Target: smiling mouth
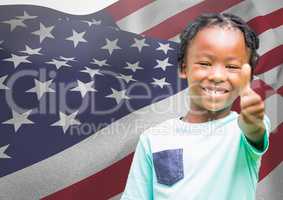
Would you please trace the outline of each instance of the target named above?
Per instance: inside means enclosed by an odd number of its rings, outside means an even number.
[[[207,94],[210,96],[221,96],[228,93],[229,91],[225,89],[221,88],[212,88],[202,87],[202,90]]]

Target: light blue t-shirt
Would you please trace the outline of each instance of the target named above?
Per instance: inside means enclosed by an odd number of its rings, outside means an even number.
[[[269,143],[268,138],[269,136],[270,124],[269,120],[265,115],[264,122],[266,129],[264,136],[264,146],[262,151],[260,151],[250,144],[241,130],[238,125],[238,113],[232,112],[227,116],[220,119],[203,123],[191,123],[185,122],[179,119],[171,119],[145,131],[140,137],[134,156],[127,182],[125,190],[122,196],[121,200],[206,200],[251,200],[255,199],[256,186],[258,181],[258,174],[260,166],[261,156],[267,151]]]

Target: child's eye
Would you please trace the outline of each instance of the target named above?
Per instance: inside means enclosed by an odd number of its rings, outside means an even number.
[[[200,62],[197,64],[204,66],[210,66],[212,65],[208,62]]]
[[[226,65],[226,68],[233,69],[240,69],[240,67],[236,65]]]

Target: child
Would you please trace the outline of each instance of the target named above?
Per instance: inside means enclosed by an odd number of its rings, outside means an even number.
[[[201,200],[254,200],[261,157],[268,148],[268,141],[270,122],[264,114],[264,103],[260,96],[250,87],[253,72],[258,59],[257,49],[260,44],[255,34],[242,19],[231,14],[207,14],[200,16],[194,21],[188,25],[181,35],[181,45],[179,57],[180,68],[180,77],[188,80],[190,107],[186,115],[179,119],[171,119],[145,131],[140,137],[135,153],[122,200]],[[240,96],[241,113],[239,114],[230,109],[237,96]]]

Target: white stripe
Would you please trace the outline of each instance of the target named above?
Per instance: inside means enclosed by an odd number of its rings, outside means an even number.
[[[62,0],[58,1],[50,0],[0,0],[0,5],[12,5],[19,4],[24,5],[22,4],[32,5],[36,5],[50,8],[58,10],[67,13],[75,15],[82,15],[91,14],[100,10],[114,3],[119,0],[102,0],[104,1],[98,0],[84,0],[83,2],[79,1]]]
[[[180,37],[179,39],[180,35],[180,34],[177,35],[169,39],[171,41],[179,43],[180,41]]]
[[[283,162],[281,162],[281,164],[275,168],[272,172],[261,181],[257,184],[257,187],[256,200],[282,200],[283,198],[283,192],[282,188],[283,184]],[[276,152],[279,153],[279,152],[280,151]]]
[[[120,200],[122,195],[122,193],[119,194],[107,200]]]
[[[250,1],[244,1],[229,8],[222,12],[223,13],[231,13],[240,16],[245,22],[249,21],[258,16],[263,16],[271,13],[283,7],[283,1],[273,0],[266,2],[266,0],[252,0],[254,1],[248,0]],[[169,39],[171,40],[169,41],[179,42],[179,34]]]
[[[168,0],[160,0],[149,4],[142,8],[132,13],[126,17],[121,19],[122,20],[117,21],[117,25],[123,30],[139,34],[159,24],[163,21],[190,7],[199,3],[204,0],[174,0],[176,1]],[[168,28],[170,28],[169,25]]]
[[[256,76],[259,78],[274,89],[276,90],[283,86],[283,64],[280,65],[275,67],[268,71],[258,75]]]
[[[156,1],[142,8],[122,19],[117,22],[118,25],[121,29],[139,34],[159,24],[165,20],[192,6],[202,2],[201,0],[187,1],[179,0],[179,2],[167,0],[161,1]],[[270,13],[278,9],[283,6],[282,1],[274,0],[270,0],[267,4],[266,0],[252,0],[248,1],[244,1],[224,11],[225,12],[230,12],[237,15],[241,16],[246,22],[257,16],[261,15],[265,15]],[[177,39],[173,41],[178,41]],[[158,15],[155,14],[158,13]]]
[[[283,44],[283,25],[280,26],[274,29],[270,29],[264,32],[259,35],[260,45],[259,52],[258,50],[259,55],[262,55],[274,48]]]
[[[268,1],[264,0],[252,0],[248,1],[244,1],[226,10],[225,12],[234,14],[239,16],[245,21],[249,21],[258,16],[263,16],[271,13],[283,7],[283,1],[273,0]],[[258,51],[259,55],[263,55],[267,52],[274,48],[283,44],[283,25],[280,26],[274,29],[270,29],[264,32],[259,35],[260,45],[259,49]]]
[[[257,16],[261,16],[269,14],[283,7],[283,1],[273,0],[265,1],[267,0],[246,0],[224,11],[228,13],[232,13],[239,16],[245,21],[249,21]]]
[[[281,124],[283,120],[283,114],[282,110],[279,109],[283,107],[283,98],[280,94],[279,96],[276,92],[276,94],[272,95],[266,99],[265,98],[264,104],[265,102],[265,111],[266,115],[270,118],[271,126],[271,132],[275,130],[277,126]]]
[[[146,129],[169,118],[179,116],[184,114],[188,107],[186,102],[187,92],[183,91],[175,95],[170,97],[155,104],[143,108],[117,121],[81,142],[66,150],[47,159],[0,179],[0,199],[19,200],[38,199],[70,185],[92,175],[126,156],[134,150],[139,135]]]

